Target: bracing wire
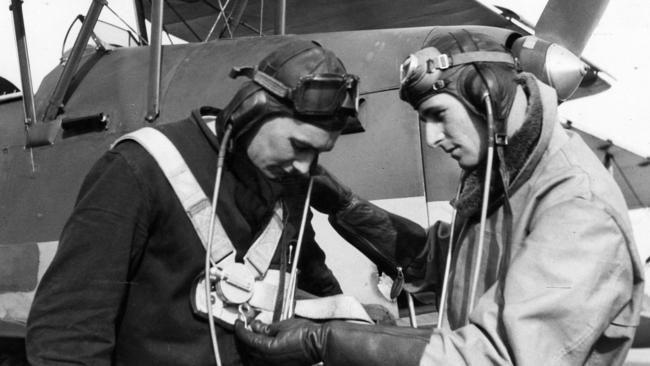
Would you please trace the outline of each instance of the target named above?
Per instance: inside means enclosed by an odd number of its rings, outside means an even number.
[[[170,4],[169,4],[168,0],[164,0],[165,5],[167,5],[172,11],[186,27],[196,38],[199,41],[201,41],[201,38],[187,22],[174,7]]]
[[[164,31],[166,36],[167,36],[168,40],[172,46],[174,43],[170,35],[168,30],[167,30],[164,25],[163,28],[162,26],[163,30]]]
[[[210,38],[215,30],[218,23],[222,16],[223,16],[225,26],[229,33],[231,38],[232,38],[233,35],[228,21],[228,17],[226,16],[225,9],[229,4],[231,0],[226,0],[225,5],[222,4],[221,0],[218,0],[219,8],[217,17],[210,30],[208,34],[203,41],[203,42],[207,42]]]
[[[141,43],[146,45],[147,43],[145,39],[134,29],[117,13],[106,3],[106,7],[134,34],[137,35],[140,40]]]

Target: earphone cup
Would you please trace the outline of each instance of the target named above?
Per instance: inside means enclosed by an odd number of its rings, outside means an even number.
[[[232,134],[233,140],[237,140],[242,135],[251,130],[263,120],[271,115],[275,115],[284,114],[291,115],[291,109],[280,102],[256,84],[250,81],[243,84],[242,86],[222,112],[223,117],[228,123],[232,125]]]
[[[257,116],[260,116],[264,112],[268,97],[266,93],[259,89],[258,91],[250,95],[242,101],[236,109],[231,113],[230,120],[233,126],[234,136],[237,137],[245,131]]]
[[[474,66],[469,66],[465,68],[459,77],[459,91],[461,95],[471,106],[475,111],[484,116],[486,112],[483,99],[487,92],[490,95],[494,108],[493,112],[496,119],[505,120],[509,114],[516,90],[516,84],[514,80],[515,75],[511,67],[505,65],[476,63]]]

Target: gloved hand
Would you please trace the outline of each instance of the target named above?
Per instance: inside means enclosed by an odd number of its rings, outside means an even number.
[[[242,321],[237,320],[235,324],[235,333],[243,347],[243,356],[250,365],[291,366],[305,366],[312,365],[320,361],[320,356],[310,343],[320,338],[321,325],[308,320],[293,318],[268,325],[256,320],[250,324],[251,330],[246,329]]]
[[[329,221],[338,234],[358,249],[378,266],[379,270],[388,274],[394,279],[401,275],[398,268],[407,269],[416,256],[420,255],[425,247],[427,235],[425,230],[417,224],[403,217],[391,213],[357,196],[347,187],[341,183],[323,167],[319,165],[314,168],[312,175],[314,180],[311,199],[311,206],[323,213],[329,215]]]
[[[428,245],[426,230],[410,220],[387,211],[357,196],[347,187],[341,183],[323,167],[319,165],[314,168],[312,175],[314,182],[312,190],[311,206],[323,213],[329,215],[329,222],[337,233],[359,250],[377,265],[379,270],[386,273],[394,279],[394,295],[397,296],[401,290],[404,280],[409,282],[416,281],[422,282],[417,286],[423,288],[431,284],[424,277],[431,257],[430,253],[433,246]]]
[[[247,354],[252,365],[266,365],[307,366],[322,361],[327,365],[346,366],[386,366],[391,365],[414,366],[418,364],[431,335],[431,330],[391,326],[376,326],[337,321],[328,322],[321,324],[299,319],[291,319],[269,325],[254,321],[251,325],[252,331],[247,330],[241,321],[235,324],[235,334],[244,347],[243,352]]]
[[[319,165],[314,170],[312,177],[314,181],[312,190],[311,201],[311,206],[320,212],[329,215],[335,214],[350,205],[353,200],[354,195],[349,188],[341,183],[323,167]]]

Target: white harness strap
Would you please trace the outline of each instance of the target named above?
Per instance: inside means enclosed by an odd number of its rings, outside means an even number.
[[[119,138],[111,147],[125,140],[132,140],[138,143],[153,157],[168,180],[194,227],[204,247],[207,248],[211,208],[211,203],[187,165],[184,159],[173,144],[162,132],[150,127],[145,127]],[[282,215],[282,208],[280,203],[276,203],[274,214],[266,228],[249,250],[244,258],[247,265],[254,270],[258,278],[263,277],[269,266],[276,249],[283,230]],[[235,252],[234,246],[228,237],[218,217],[216,216],[211,257],[214,262],[218,263]]]
[[[256,270],[258,278],[264,277],[270,265],[273,256],[279,243],[284,227],[282,220],[282,213],[283,215],[282,204],[276,202],[274,213],[265,229],[254,243],[248,250],[244,258],[245,263],[250,267]]]

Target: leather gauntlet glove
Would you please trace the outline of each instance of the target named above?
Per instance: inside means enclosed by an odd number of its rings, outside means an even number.
[[[318,338],[321,330],[321,325],[307,320],[294,318],[268,325],[259,321],[253,321],[250,325],[251,330],[246,329],[243,322],[239,320],[235,322],[235,333],[239,342],[240,353],[246,364],[253,366],[310,366],[320,361],[320,356],[310,343],[312,339]]]
[[[291,319],[269,325],[258,322],[251,323],[252,331],[246,330],[241,322],[235,323],[235,332],[243,347],[243,351],[252,365],[264,365],[307,366],[322,361],[327,366],[387,366],[391,365],[414,366],[418,365],[431,334],[431,330],[391,326],[375,326],[336,321],[319,324],[301,319]]]
[[[321,212],[329,215],[329,220],[335,230],[345,239],[358,249],[378,266],[381,271],[400,281],[405,280],[401,269],[406,269],[416,257],[422,256],[423,251],[427,249],[426,242],[427,235],[425,230],[417,224],[403,217],[391,213],[357,196],[347,187],[341,183],[323,167],[318,166],[312,176],[314,180],[311,202],[312,207]],[[408,280],[409,271],[405,271]]]
[[[313,180],[313,184],[311,200],[311,206],[320,212],[329,215],[335,214],[349,206],[352,202],[354,197],[349,188],[341,183],[323,167],[319,165],[314,169],[315,171],[312,176]]]

